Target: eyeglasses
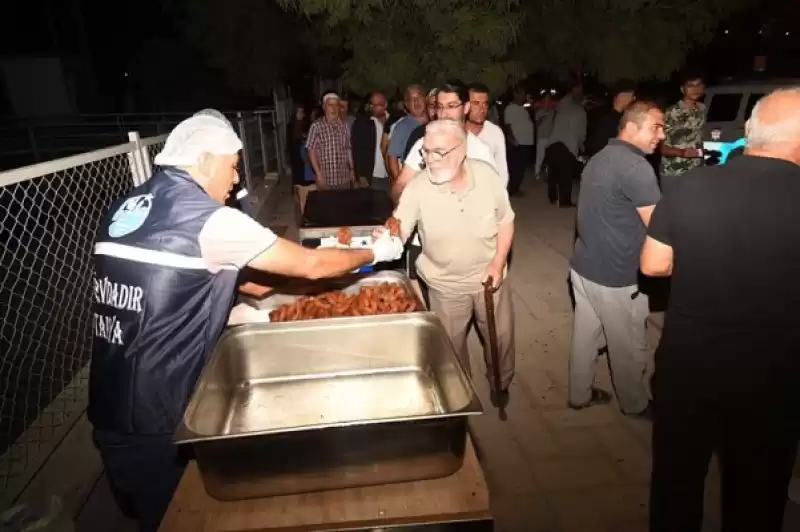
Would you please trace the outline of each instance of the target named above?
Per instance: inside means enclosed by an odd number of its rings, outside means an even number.
[[[422,163],[434,163],[441,162],[448,155],[458,148],[464,144],[461,142],[453,147],[445,151],[429,150],[424,147],[420,148],[419,152],[422,159]],[[421,165],[422,170],[425,168],[426,164]]]
[[[455,102],[451,102],[451,103],[445,106],[442,105],[437,103],[435,106],[435,110],[439,111],[447,109],[452,110],[457,109],[463,106],[465,104],[461,102],[457,103]]]

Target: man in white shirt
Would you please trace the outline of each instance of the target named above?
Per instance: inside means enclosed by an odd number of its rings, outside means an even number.
[[[385,123],[389,117],[387,110],[387,100],[383,93],[376,91],[371,94],[369,100],[369,115],[363,115],[358,117],[352,127],[351,134],[351,142],[355,172],[359,181],[369,183],[372,188],[389,192],[390,187],[388,175],[380,145]]]
[[[437,118],[455,120],[464,123],[470,108],[467,88],[462,85],[454,83],[447,83],[438,89],[436,105]],[[424,164],[421,150],[423,146],[423,140],[421,137],[415,144],[404,161],[404,165],[397,180],[393,185],[393,197],[398,198],[409,181],[420,171],[424,168]],[[467,150],[467,158],[481,160],[488,163],[497,171],[498,167],[491,149],[488,145],[472,133],[468,133],[466,142]],[[498,176],[506,187],[508,178],[504,181],[498,172]]]
[[[523,87],[519,86],[514,88],[513,101],[508,104],[504,111],[504,121],[507,126],[507,130],[509,141],[508,159],[509,171],[509,178],[508,191],[510,195],[518,195],[520,191],[520,186],[524,176],[526,168],[533,158],[534,136],[534,124],[529,112],[524,106],[527,98],[527,93]]]
[[[462,85],[455,83],[447,83],[438,89],[436,96],[436,114],[438,119],[448,119],[463,124],[470,107],[467,88]],[[405,187],[425,166],[423,158],[423,144],[424,138],[420,138],[410,150],[404,162],[403,168],[393,186],[392,195],[398,201]],[[497,173],[497,166],[492,151],[489,146],[472,133],[466,133],[466,158],[486,161]],[[409,276],[419,281],[424,300],[429,304],[427,288],[423,281],[417,277],[415,263],[422,250],[419,238],[416,234],[411,240],[407,255],[407,267]],[[507,184],[507,175],[505,180],[501,179],[498,172],[498,177],[504,188]]]
[[[509,182],[509,173],[506,155],[506,142],[504,134],[500,127],[488,121],[489,99],[489,90],[483,83],[473,83],[468,86],[469,109],[465,126],[468,133],[472,133],[489,146],[495,161],[497,170],[503,182]]]

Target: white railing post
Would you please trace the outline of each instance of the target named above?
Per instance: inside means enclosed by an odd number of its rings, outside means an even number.
[[[134,147],[128,155],[134,186],[138,186],[145,182],[149,176],[149,171],[146,170],[146,165],[149,165],[149,158],[147,154],[147,148],[142,146],[140,137],[138,131],[131,131],[127,133],[130,142],[134,143]]]

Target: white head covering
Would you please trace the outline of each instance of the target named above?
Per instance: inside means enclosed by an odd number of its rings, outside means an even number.
[[[195,113],[193,116],[209,116],[217,118],[225,122],[232,130],[233,126],[231,123],[223,113],[215,109],[211,108],[205,108]]]
[[[338,101],[340,98],[338,94],[333,92],[332,92],[325,94],[322,99],[322,103],[323,105],[329,100],[334,99]]]
[[[191,116],[179,124],[171,131],[162,150],[154,159],[154,163],[161,166],[192,166],[198,163],[202,154],[207,153],[222,155],[236,155],[243,146],[241,141],[230,125],[217,117],[206,114]]]

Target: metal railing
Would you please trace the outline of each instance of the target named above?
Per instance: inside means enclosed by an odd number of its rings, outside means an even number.
[[[0,173],[0,302],[0,407],[0,502],[9,503],[17,496],[84,410],[88,399],[87,365],[91,351],[91,261],[93,241],[100,219],[115,199],[149,177],[153,155],[163,147],[166,135],[142,139],[135,133],[130,133],[131,142],[87,153]]]
[[[140,113],[136,114],[96,114],[65,118],[0,120],[0,171],[55,159],[125,142],[129,131],[138,131],[143,138],[167,133],[178,123],[187,117],[187,113]],[[287,117],[274,109],[249,111],[233,111],[224,113],[237,130],[246,146],[247,160],[243,167],[243,177],[247,178],[249,184],[271,172],[279,172],[286,168],[283,128]]]
[[[91,253],[98,223],[113,200],[149,178],[153,170],[153,161],[166,139],[166,134],[141,139],[139,131],[120,131],[117,123],[107,136],[87,135],[83,140],[102,143],[113,139],[117,145],[0,173],[0,508],[15,499],[85,409],[88,398],[88,363],[91,350]],[[285,143],[280,118],[275,111],[225,113],[244,141],[239,173],[248,190],[256,196],[270,173],[272,182],[286,171]],[[152,124],[143,131],[166,133],[187,115],[153,115]],[[62,143],[52,150],[73,151],[74,146]],[[123,115],[115,116],[119,123],[130,124]],[[80,125],[96,133],[95,125]],[[78,125],[64,125],[72,133]]]

